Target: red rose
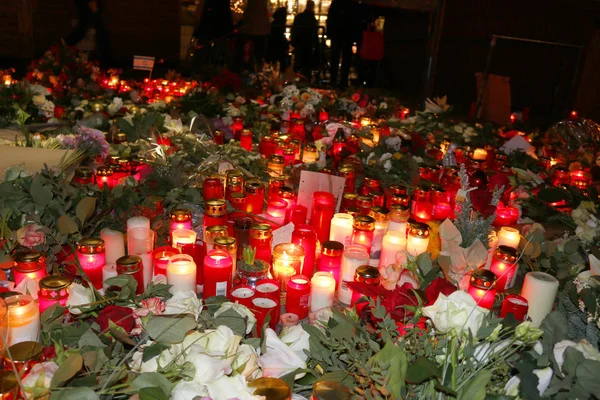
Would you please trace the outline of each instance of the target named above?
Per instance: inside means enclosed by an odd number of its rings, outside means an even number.
[[[427,298],[426,306],[432,305],[437,299],[440,293],[447,296],[457,290],[457,288],[445,279],[439,277],[434,280],[428,286],[425,290],[425,294]]]
[[[54,116],[55,118],[59,118],[63,117],[63,116],[65,112],[65,108],[62,106],[55,106],[54,111]]]
[[[109,305],[101,311],[96,320],[99,325],[102,332],[109,332],[109,321],[111,321],[115,324],[123,328],[127,334],[131,332],[135,325],[135,319],[133,315],[133,310],[127,307],[113,305]]]
[[[364,108],[367,106],[367,101],[363,99],[358,102],[359,107]]]

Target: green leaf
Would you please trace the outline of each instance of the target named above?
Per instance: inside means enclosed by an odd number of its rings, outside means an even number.
[[[598,374],[600,370],[600,361],[590,360],[586,359],[579,364],[576,369],[576,375],[577,383],[583,387],[587,392],[596,396],[600,391],[600,379],[598,379]]]
[[[182,342],[187,332],[195,328],[196,326],[196,322],[192,316],[153,316],[145,323],[145,329],[153,340],[164,343],[178,343]]]
[[[136,377],[133,381],[130,386],[127,390],[130,393],[135,393],[145,388],[159,388],[165,392],[163,393],[171,393],[172,385],[165,376],[159,373],[153,372],[143,373]]]
[[[51,392],[50,400],[100,400],[99,396],[89,387],[68,387],[63,389],[56,391]]]
[[[83,197],[79,202],[76,208],[76,216],[82,225],[89,217],[93,215],[96,205],[96,198],[92,197]]]
[[[243,317],[234,310],[235,309],[230,308],[220,315],[214,319],[214,325],[219,326],[224,325],[228,327],[236,334],[243,337],[246,333],[247,321],[247,317]]]
[[[568,347],[565,351],[564,356],[564,362],[562,366],[562,370],[563,374],[568,375],[572,377],[575,376],[577,367],[585,358],[582,352],[572,347]]]
[[[161,343],[157,343],[149,346],[144,349],[142,359],[143,362],[146,362],[159,355],[165,350],[169,348],[171,346]]]
[[[75,346],[84,333],[89,329],[90,325],[87,323],[82,323],[78,326],[74,325],[62,325],[62,334],[61,341],[64,345],[69,346]]]
[[[94,332],[93,332],[91,328],[87,330],[81,337],[78,342],[78,347],[81,348],[88,346],[94,348],[105,348],[106,346]]]
[[[546,203],[552,203],[559,202],[563,200],[568,200],[568,201],[572,200],[572,196],[567,190],[559,188],[549,187],[551,188],[546,188],[542,189],[538,192],[537,199],[542,201]]]
[[[464,387],[460,390],[458,396],[458,400],[484,400],[486,396],[486,387],[490,380],[492,375],[492,371],[485,369],[478,372],[473,379],[466,383]]]
[[[66,358],[60,365],[53,377],[51,383],[51,388],[55,388],[61,386],[76,375],[83,367],[83,359],[80,353],[75,353]]]
[[[59,234],[60,233],[64,235],[68,235],[73,233],[78,232],[79,229],[77,224],[76,223],[71,217],[66,215],[63,215],[59,217],[57,222]]]
[[[429,252],[425,252],[418,255],[416,261],[417,265],[421,271],[422,275],[427,275],[433,267],[431,257]]]
[[[70,384],[71,387],[92,387],[96,385],[96,376],[95,374],[91,374],[80,378],[74,379]]]
[[[540,329],[544,331],[542,342],[545,348],[552,349],[557,342],[567,339],[567,322],[563,314],[559,311],[554,311],[545,317],[540,327]]]
[[[317,381],[332,381],[339,382],[343,384],[349,388],[354,388],[355,385],[353,377],[349,373],[345,371],[335,371],[322,375]]]
[[[51,190],[47,187],[42,184],[42,179],[43,179],[41,174],[37,174],[33,177],[30,189],[30,193],[34,202],[39,205],[45,206],[53,199],[53,194]]]
[[[391,340],[388,340],[383,349],[374,356],[374,360],[385,374],[385,383],[389,391],[394,398],[401,398],[402,394],[401,391],[405,383],[405,379],[408,366],[406,354],[399,346],[393,344]]]
[[[419,384],[434,377],[441,377],[441,372],[439,368],[436,363],[425,357],[420,357],[409,365],[406,374],[406,382],[413,384]]]
[[[140,400],[168,400],[169,398],[162,388],[158,387],[148,387],[141,389],[138,393]]]
[[[568,241],[567,241],[564,246],[564,253],[566,253],[568,255],[576,253],[579,247],[579,244],[577,240],[573,239],[572,239]]]

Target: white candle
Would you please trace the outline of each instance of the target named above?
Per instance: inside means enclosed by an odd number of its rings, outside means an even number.
[[[124,234],[121,232],[113,230],[109,228],[101,229],[100,236],[103,241],[104,239],[105,247],[106,264],[110,264],[112,265],[116,264],[116,260],[124,256],[125,254],[125,245]]]
[[[537,272],[530,272],[526,274],[521,294],[529,302],[528,315],[532,321],[532,326],[539,327],[546,316],[552,311],[559,285],[558,280],[553,276],[543,272],[535,271]]]
[[[131,229],[138,228],[145,228],[150,229],[150,223],[149,219],[145,217],[140,216],[138,217],[132,217],[127,220],[127,229],[128,233]]]
[[[397,260],[396,255],[399,252],[405,252],[407,244],[406,234],[398,231],[390,231],[383,237],[382,246],[379,267],[386,267],[392,264],[395,264]]]
[[[396,231],[403,233],[406,238],[406,233],[408,225],[408,221],[400,222],[390,220],[388,224],[388,227],[387,232]]]
[[[153,230],[143,227],[137,227],[128,231],[128,255],[136,255],[142,258],[144,282],[144,288],[150,282],[153,276],[154,259],[152,254],[154,247],[154,238],[155,234]]]
[[[330,235],[329,240],[332,241],[337,241],[345,245],[349,242],[352,235],[353,229],[353,219],[352,215],[345,213],[335,213],[331,221]]]
[[[336,282],[332,274],[327,272],[316,272],[311,279],[311,287],[310,308],[311,312],[324,308],[333,306]]]
[[[338,290],[338,295],[337,297],[339,301],[345,304],[351,304],[352,291],[348,285],[344,282],[354,282],[354,277],[356,269],[360,266],[369,264],[369,255],[364,246],[358,245],[351,245],[346,247],[342,258],[340,276],[341,281]]]
[[[40,316],[38,303],[30,296],[26,295],[16,295],[6,299],[8,310],[8,335],[7,346],[26,341],[38,341],[40,329]]]
[[[102,270],[102,274],[103,282],[104,282],[108,279],[114,277],[118,275],[116,268],[116,264],[105,264]],[[107,285],[103,283],[103,289],[107,290],[108,286]]]
[[[520,238],[521,238],[519,230],[509,227],[502,227],[498,233],[498,246],[507,246],[515,249],[519,249]]]
[[[172,232],[172,246],[180,250],[181,251],[184,245],[189,244],[195,244],[196,240],[196,232],[190,229],[179,229]]]
[[[178,291],[195,291],[196,287],[196,269],[197,267],[191,256],[184,254],[178,254],[170,258],[167,267],[167,284],[172,285],[169,292],[174,293]]]
[[[375,228],[373,236],[373,239],[370,256],[375,259],[380,258],[382,249],[382,241],[387,231],[388,225],[388,221],[387,219],[384,221],[375,221]]]
[[[428,247],[429,241],[429,237],[424,237],[409,235],[407,241],[407,245],[406,247],[407,251],[411,256],[416,257],[420,254],[426,252]]]

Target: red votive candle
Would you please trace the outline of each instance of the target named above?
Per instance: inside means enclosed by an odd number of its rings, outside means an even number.
[[[180,253],[176,248],[169,246],[164,246],[157,248],[153,251],[154,269],[154,276],[158,275],[162,275],[166,276],[166,270],[169,258]]]
[[[357,207],[358,194],[356,193],[344,193],[342,200],[342,209],[345,210],[349,208],[353,208]]]
[[[275,146],[273,137],[265,135],[261,137],[261,139],[259,143],[259,150],[260,154],[266,158],[267,158],[273,153],[274,147]]]
[[[76,183],[81,185],[92,184],[94,183],[94,171],[92,168],[88,167],[79,167],[75,170],[75,174],[73,179],[73,183]]]
[[[364,215],[359,215],[354,218],[353,223],[353,231],[351,240],[351,244],[356,245],[361,245],[366,248],[368,253],[370,253],[373,242],[375,226],[375,219],[372,217]]]
[[[233,132],[235,141],[236,140],[240,140],[241,133],[243,129],[243,119],[240,117],[235,117],[233,121],[231,128]]]
[[[339,285],[340,279],[340,271],[342,258],[344,250],[344,245],[337,241],[327,241],[322,244],[321,256],[320,254],[318,270],[320,272],[327,272],[332,274],[336,283],[336,290]]]
[[[136,280],[137,284],[136,294],[140,294],[144,292],[144,281],[142,261],[140,257],[135,255],[129,255],[118,258],[116,262],[116,269],[118,275],[130,275]]]
[[[289,280],[287,284],[286,301],[286,312],[296,314],[300,320],[307,318],[309,310],[310,294],[310,278],[304,275],[294,275]]]
[[[354,282],[361,283],[369,284],[375,288],[380,285],[380,274],[378,268],[373,266],[366,265],[362,265],[357,268],[355,272],[354,278]],[[364,294],[353,290],[352,295],[351,305],[354,305]]]
[[[255,296],[256,293],[254,288],[250,286],[246,285],[240,285],[242,286],[237,286],[232,289],[231,293],[230,298],[232,302],[236,302],[249,308],[252,306],[252,300]]]
[[[510,313],[512,313],[517,321],[524,321],[528,311],[528,301],[523,297],[519,295],[508,295],[504,300],[502,304],[500,315],[501,318],[505,318]]]
[[[256,214],[262,214],[263,208],[265,197],[265,188],[263,183],[257,180],[247,181],[245,185],[246,203],[246,212]]]
[[[498,208],[496,211],[496,218],[494,219],[493,226],[498,227],[509,226],[517,224],[519,217],[519,213],[518,209],[514,207],[508,206],[509,207]]]
[[[516,250],[512,247],[501,245],[495,250],[493,259],[489,270],[497,276],[496,287],[497,292],[501,292],[511,287],[512,281],[517,269],[517,261],[518,255]]]
[[[471,297],[476,301],[478,306],[491,310],[493,306],[496,293],[496,289],[495,285],[496,281],[496,276],[492,271],[481,269],[476,269],[471,274],[468,292]]]
[[[43,278],[47,276],[46,265],[45,259],[40,252],[32,250],[27,251],[18,251],[14,257],[13,270],[13,275],[15,286],[22,282],[25,277],[27,277],[38,282]]]
[[[260,337],[263,326],[268,316],[270,317],[269,322],[269,328],[274,329],[279,320],[279,316],[280,312],[278,311],[279,303],[269,298],[261,297],[255,297],[252,301],[252,307],[251,309],[254,313],[257,320],[256,328],[257,328],[258,337]]]
[[[245,149],[249,151],[252,151],[252,131],[248,129],[243,129],[240,134],[240,146]]]
[[[191,211],[187,209],[173,209],[170,214],[170,235],[176,230],[185,229],[192,229],[192,218]],[[166,263],[165,266],[166,269]]]
[[[245,193],[241,192],[235,192],[230,195],[229,201],[232,207],[236,210],[241,211],[245,211],[246,209],[246,197]]]
[[[226,201],[222,199],[217,200],[210,200],[205,202],[204,215],[204,226],[205,238],[207,228],[214,226],[227,226],[227,212]]]
[[[229,170],[227,172],[226,187],[225,196],[227,200],[230,200],[232,193],[243,193],[243,184],[244,182],[243,175],[240,171],[236,170]]]
[[[268,202],[266,214],[267,214],[270,220],[278,224],[283,225],[285,221],[286,216],[286,212],[288,205],[286,201],[280,200],[273,200]]]
[[[352,165],[342,165],[339,170],[339,175],[345,179],[344,193],[351,193],[355,192],[356,184],[356,171]]]
[[[357,197],[356,202],[356,206],[360,211],[360,213],[365,215],[369,215],[371,209],[374,205],[374,200],[372,196],[368,195],[362,195]]]
[[[216,144],[220,145],[224,144],[224,132],[220,130],[215,130],[213,134],[213,138]]]
[[[290,211],[290,223],[291,221],[294,225],[305,224],[306,224],[307,220],[307,208],[304,206],[296,204]]]
[[[203,285],[204,281],[204,276],[203,272],[204,270],[203,266],[204,262],[203,261],[205,257],[206,253],[206,248],[205,244],[201,242],[202,243],[190,244],[185,244],[182,248],[181,253],[186,254],[192,257],[196,266],[196,285]]]
[[[304,224],[296,225],[291,237],[291,242],[303,248],[305,253],[302,275],[306,276],[310,279],[314,273],[317,247],[317,234],[315,229],[312,225]]]
[[[331,220],[335,212],[335,201],[333,193],[318,191],[313,193],[313,198],[311,214],[311,225],[315,227],[318,239],[320,242],[324,242],[329,239]]]
[[[256,293],[256,297],[260,297],[269,298],[279,303],[280,302],[281,294],[280,285],[276,279],[262,279],[256,283],[255,289]]]
[[[99,166],[96,171],[96,183],[101,190],[105,185],[110,189],[114,186],[114,173],[112,168],[108,166]]]
[[[224,192],[224,188],[222,180],[218,178],[206,178],[203,183],[203,192],[204,200],[224,199],[225,197]]]
[[[273,239],[271,226],[269,224],[259,223],[257,224],[252,224],[249,233],[249,246],[256,250],[255,259],[264,261],[271,264],[272,252],[272,243]]]
[[[69,296],[68,289],[71,283],[70,279],[61,275],[51,275],[40,280],[39,285],[38,297],[40,313],[42,313],[51,306],[58,303],[64,307]]]
[[[289,222],[289,217],[291,208],[295,206],[297,201],[297,195],[294,190],[288,187],[284,186],[279,189],[278,196],[279,200],[286,202],[286,212],[285,223]]]
[[[232,260],[229,254],[222,250],[212,250],[204,257],[204,275],[203,298],[205,299],[215,296],[227,296],[231,293],[232,277]]]
[[[77,245],[77,251],[76,251],[81,267],[90,281],[96,289],[101,289],[103,281],[102,272],[105,262],[105,245],[103,239],[89,238],[84,238],[79,241]]]

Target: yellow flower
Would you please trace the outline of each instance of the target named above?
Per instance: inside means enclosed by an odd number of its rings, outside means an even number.
[[[439,230],[440,222],[436,221],[431,221],[427,223],[430,228],[430,238],[428,247],[427,251],[431,254],[431,258],[432,260],[436,259],[439,255],[441,248],[441,240],[439,236]]]
[[[399,152],[395,152],[394,154],[393,152],[393,156],[396,160],[400,160],[402,158],[402,154]]]

